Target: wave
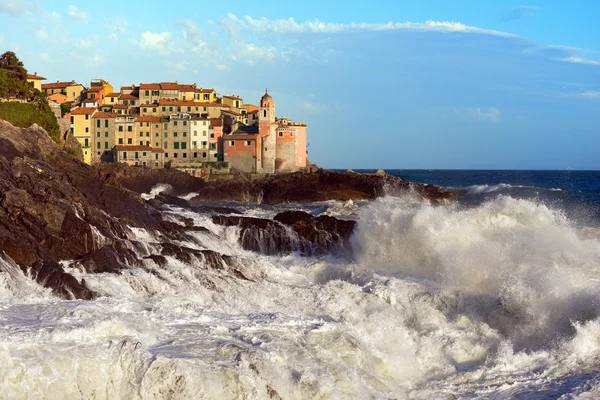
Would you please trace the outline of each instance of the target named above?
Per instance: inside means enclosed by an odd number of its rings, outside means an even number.
[[[157,184],[151,189],[150,193],[145,193],[141,194],[141,197],[146,200],[150,200],[155,198],[160,193],[164,192],[168,194],[172,192],[173,191],[173,187],[171,185],[163,183],[158,183],[160,184]]]
[[[545,188],[533,186],[518,185],[514,185],[505,183],[498,183],[500,184],[490,185],[485,184],[481,185],[474,185],[464,188],[459,189],[461,190],[465,190],[467,195],[475,195],[480,194],[491,193],[499,191],[506,191],[518,189],[540,190],[555,191],[553,192],[563,191],[563,189],[557,188]]]

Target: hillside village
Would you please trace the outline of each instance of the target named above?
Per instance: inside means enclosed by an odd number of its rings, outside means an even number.
[[[36,74],[28,75],[28,81],[36,88],[46,94],[50,103],[66,106],[71,110],[63,116],[69,119],[71,132],[81,145],[85,162],[91,164],[116,162],[152,168],[176,168],[198,176],[230,172],[263,173],[279,173],[299,171],[307,166],[306,124],[276,117],[275,102],[267,90],[256,105],[246,103],[238,96],[220,96],[214,89],[199,87],[195,84],[181,84],[177,82],[142,83],[138,85],[122,86],[118,92],[104,79],[92,80],[88,88],[74,81],[41,83],[46,79]]]

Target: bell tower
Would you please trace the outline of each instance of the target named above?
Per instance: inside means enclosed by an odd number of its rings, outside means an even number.
[[[259,137],[257,141],[257,154],[256,167],[257,172],[268,173],[275,173],[276,142],[275,104],[267,90],[260,100],[258,124],[259,126]]]
[[[259,110],[259,122],[266,122],[275,123],[275,104],[270,94],[269,94],[267,90],[261,99]]]

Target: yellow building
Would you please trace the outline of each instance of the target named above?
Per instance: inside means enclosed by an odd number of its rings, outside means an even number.
[[[179,84],[179,100],[186,101],[193,100],[195,99],[196,89],[196,85],[183,84]]]
[[[93,122],[92,118],[97,111],[95,108],[77,108],[71,111],[70,119],[71,125],[71,132],[81,145],[83,152],[84,162],[88,164],[92,164],[92,142]]]
[[[37,75],[36,71],[33,75],[28,73],[27,78],[27,82],[31,84],[36,89],[40,91],[42,91],[42,80],[46,80],[46,78]]]
[[[194,100],[194,101],[198,102],[207,103],[215,103],[217,100],[216,92],[214,89],[202,88],[198,88],[200,89],[196,89]]]
[[[102,79],[96,79],[91,81],[90,86],[91,87],[101,87],[105,90],[103,92],[104,94],[113,93],[114,91],[113,86],[111,85],[106,81]]]
[[[92,117],[92,122],[94,134],[91,145],[93,148],[91,160],[92,164],[97,164],[103,162],[113,162],[113,152],[112,150],[115,145],[115,115],[108,112],[95,112]]]
[[[79,84],[74,81],[68,82],[61,82],[57,81],[56,83],[42,84],[42,91],[48,95],[51,95],[57,93],[64,94],[67,98],[67,102],[71,102],[78,103],[81,99],[81,94],[85,89],[83,85]]]

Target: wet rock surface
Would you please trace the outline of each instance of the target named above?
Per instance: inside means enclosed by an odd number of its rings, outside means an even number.
[[[131,238],[130,226],[156,233],[163,241],[191,239],[185,226],[163,221],[157,206],[166,204],[187,207],[187,202],[170,194],[161,194],[154,205],[148,203],[133,191],[122,185],[118,177],[121,173],[126,179],[128,174],[116,166],[97,168],[85,164],[63,152],[48,136],[44,130],[36,126],[25,129],[17,128],[4,121],[0,122],[0,255],[8,257],[40,284],[51,289],[56,295],[66,298],[91,299],[96,294],[87,287],[84,280],[79,281],[64,270],[59,260],[75,260],[69,265],[88,273],[119,273],[122,269],[143,265],[142,256],[146,250]],[[152,171],[139,169],[136,174],[145,178],[130,187],[148,192],[157,181]],[[186,185],[197,184],[199,180],[177,172],[168,171],[162,173],[171,176],[178,187],[188,189]],[[232,276],[244,275],[234,269],[228,273]],[[194,231],[203,231],[202,227],[188,227]],[[151,255],[160,263],[161,254]]]
[[[297,251],[306,256],[327,254],[344,255],[349,255],[352,251],[349,241],[356,223],[355,221],[342,220],[329,216],[323,216],[315,217],[303,211],[286,211],[276,215],[273,220],[249,217],[216,215],[212,219],[215,224],[226,226],[236,226],[240,228],[239,242],[244,249],[270,255],[281,255]]]

